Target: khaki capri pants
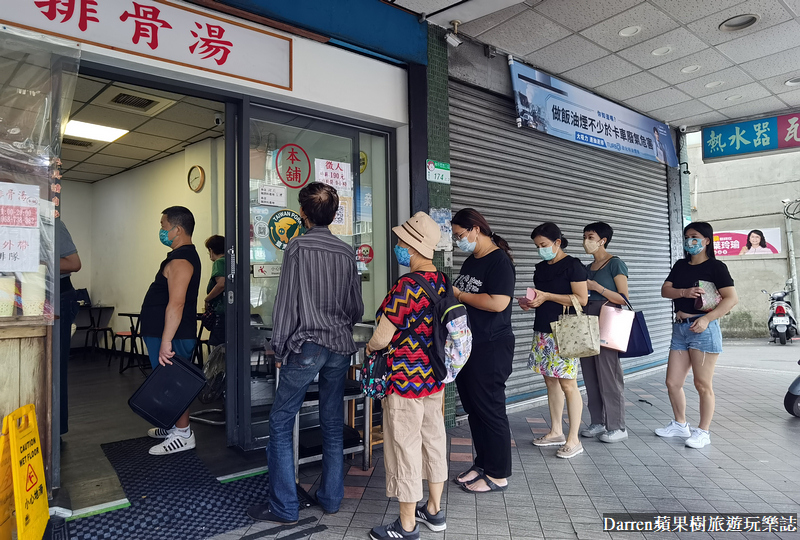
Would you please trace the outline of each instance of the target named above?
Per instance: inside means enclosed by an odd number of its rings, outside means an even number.
[[[386,495],[405,503],[416,503],[423,498],[422,480],[427,479],[429,483],[445,482],[448,477],[448,467],[446,455],[446,435],[442,410],[444,390],[435,394],[419,398],[407,398],[391,393],[383,401],[384,458],[386,473]]]

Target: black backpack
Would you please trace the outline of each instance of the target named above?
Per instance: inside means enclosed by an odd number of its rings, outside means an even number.
[[[472,346],[472,335],[468,320],[466,306],[458,302],[454,295],[450,281],[444,273],[439,272],[434,287],[422,276],[417,273],[411,273],[406,275],[419,285],[430,299],[433,312],[432,335],[431,343],[428,349],[428,355],[436,380],[447,383],[452,382],[466,363],[470,355]],[[422,339],[417,330],[418,326],[423,322],[425,317],[421,315],[409,328],[407,332],[415,335],[418,342],[423,343]],[[445,289],[445,296],[441,296],[436,292],[443,284]]]

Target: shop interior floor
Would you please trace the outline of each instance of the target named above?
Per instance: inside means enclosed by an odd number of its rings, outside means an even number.
[[[107,367],[107,358],[104,353],[85,354],[74,351],[69,363],[69,432],[62,436],[61,485],[69,491],[73,510],[124,499],[125,496],[116,473],[101,449],[102,444],[142,437],[151,426],[128,407],[127,400],[144,380],[144,375],[136,368],[118,374],[118,359],[112,359],[111,366]],[[226,446],[225,426],[212,426],[192,422],[197,441],[197,455],[213,476],[219,477],[266,466],[266,456],[263,450],[248,452]],[[222,400],[211,404],[203,404],[196,400],[189,410],[193,411],[210,408],[223,408]]]

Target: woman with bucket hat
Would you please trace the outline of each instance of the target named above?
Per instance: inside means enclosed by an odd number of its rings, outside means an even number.
[[[386,472],[386,495],[400,501],[400,517],[391,523],[373,528],[369,535],[374,540],[397,539],[420,539],[418,521],[434,531],[446,530],[445,512],[439,506],[448,470],[446,452],[446,436],[442,409],[444,384],[435,378],[428,352],[422,341],[430,342],[433,334],[431,311],[432,303],[420,285],[406,274],[396,282],[388,293],[376,315],[377,327],[367,346],[367,353],[388,348],[388,366],[391,372],[389,383],[383,402],[384,460]],[[427,280],[439,296],[445,296],[448,284],[446,277],[433,265],[434,250],[441,237],[440,226],[424,212],[419,212],[401,225],[392,229],[398,239],[394,252],[399,264]],[[429,498],[426,503],[416,506],[423,496],[422,479],[428,480]],[[415,321],[424,316],[420,324]]]

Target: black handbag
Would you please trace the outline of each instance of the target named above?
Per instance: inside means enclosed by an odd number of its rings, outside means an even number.
[[[635,313],[627,349],[625,352],[619,352],[619,358],[629,358],[646,356],[654,352],[648,328],[647,327],[643,311],[635,311],[629,302],[627,298],[623,295],[629,308]]]

